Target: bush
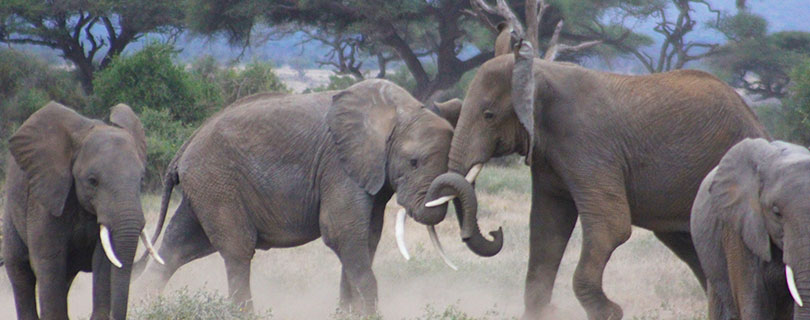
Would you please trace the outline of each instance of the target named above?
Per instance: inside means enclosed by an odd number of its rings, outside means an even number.
[[[74,75],[69,71],[53,68],[40,59],[12,50],[0,50],[0,182],[4,181],[7,155],[7,140],[20,124],[25,121],[28,117],[51,100],[56,101],[82,112],[87,103],[88,99]]]
[[[185,288],[166,296],[160,296],[146,304],[135,307],[130,313],[128,318],[136,320],[190,319],[195,319],[206,320],[210,319],[227,320],[243,320],[268,319],[272,317],[269,311],[263,314],[255,314],[244,312],[236,305],[221,295],[204,291],[198,291],[191,293]]]
[[[148,161],[145,182],[145,190],[159,190],[162,186],[162,178],[167,166],[173,158],[177,151],[194,130],[192,127],[185,125],[180,121],[172,119],[168,110],[156,110],[149,108],[144,108],[141,113],[140,118],[146,130],[147,140],[147,157]]]
[[[271,63],[255,60],[248,64],[240,71],[233,68],[223,68],[212,56],[206,56],[196,60],[192,65],[191,72],[199,80],[216,85],[212,88],[222,99],[224,105],[228,105],[240,98],[257,93],[264,92],[291,92],[275,73]]]
[[[804,62],[796,66],[791,73],[791,85],[787,99],[783,99],[781,108],[772,111],[766,116],[775,118],[774,120],[764,117],[763,122],[767,124],[771,122],[774,128],[770,128],[775,138],[794,142],[806,146],[810,145],[810,59],[806,59]]]
[[[131,106],[135,112],[140,114],[146,107],[156,110],[168,110],[174,119],[187,124],[199,123],[216,109],[222,106],[222,97],[213,88],[214,84],[194,77],[181,66],[173,63],[176,53],[172,46],[158,43],[152,43],[130,56],[116,56],[109,66],[96,74],[93,81],[95,98],[92,113],[97,116],[105,115],[110,106],[120,103],[125,103]]]

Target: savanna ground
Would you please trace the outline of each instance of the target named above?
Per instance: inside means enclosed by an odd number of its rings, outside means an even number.
[[[393,216],[398,207],[393,200],[389,205],[382,238],[379,245],[373,268],[378,281],[380,314],[386,319],[519,319],[523,309],[523,291],[528,253],[530,190],[530,174],[526,166],[499,167],[487,166],[477,182],[481,227],[485,232],[504,226],[504,249],[493,258],[481,258],[470,252],[460,240],[456,219],[452,215],[436,228],[449,255],[460,268],[456,272],[445,266],[431,245],[424,227],[410,219],[406,226],[406,238],[413,259],[405,261],[396,248]],[[705,319],[706,298],[688,268],[646,230],[634,228],[631,239],[615,251],[605,271],[604,284],[607,295],[623,307],[626,319]],[[257,252],[252,264],[251,283],[258,318],[287,319],[343,319],[347,316],[336,314],[340,273],[339,261],[320,239],[300,247]],[[130,316],[137,319],[218,319],[227,318],[223,310],[231,309],[222,297],[227,291],[224,265],[219,255],[215,254],[186,265],[173,276],[162,298],[146,297],[136,292],[131,295]],[[581,248],[581,231],[577,226],[562,261],[552,300],[560,319],[586,319],[585,314],[572,292],[572,277]],[[70,316],[77,319],[88,319],[91,308],[91,274],[81,274],[74,282],[69,295]],[[12,319],[15,315],[13,297],[5,272],[0,274],[0,319]],[[160,198],[151,194],[143,199],[149,229],[153,230],[159,207]],[[178,201],[173,201],[171,214]]]

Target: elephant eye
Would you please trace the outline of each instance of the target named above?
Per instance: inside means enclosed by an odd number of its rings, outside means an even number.
[[[88,183],[93,187],[97,187],[98,185],[98,179],[95,177],[89,177],[88,179]]]
[[[418,160],[416,159],[412,159],[410,160],[410,164],[413,168],[417,168],[418,166]]]
[[[485,111],[484,112],[484,118],[486,119],[490,119],[494,118],[495,115],[494,114],[492,111],[487,110]]]
[[[772,211],[776,216],[781,218],[781,213],[778,206],[774,205],[772,208]]]

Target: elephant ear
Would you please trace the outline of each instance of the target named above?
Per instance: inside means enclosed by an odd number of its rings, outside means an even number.
[[[526,164],[530,165],[532,161],[532,155],[534,146],[535,124],[534,114],[535,94],[535,86],[536,84],[533,71],[534,50],[530,42],[521,40],[516,45],[514,52],[515,58],[512,73],[512,88],[511,97],[514,110],[520,122],[528,133],[529,141],[529,146],[526,157]]]
[[[759,139],[746,139],[731,148],[721,160],[709,190],[712,200],[712,211],[720,214],[726,226],[731,228],[735,233],[740,235],[746,246],[757,256],[764,261],[771,261],[770,240],[760,203],[761,180],[758,172],[763,160],[776,150],[767,140]]]
[[[138,117],[129,106],[122,103],[120,103],[112,108],[112,112],[110,114],[110,122],[120,128],[124,129],[131,135],[133,140],[135,140],[135,145],[138,149],[138,156],[145,165],[146,163],[146,134],[143,130],[143,125]]]
[[[440,116],[448,121],[454,127],[455,127],[459,117],[462,105],[462,100],[456,98],[443,102],[434,102],[431,110]]]
[[[127,131],[132,136],[137,148],[139,158],[145,165],[146,161],[146,138],[143,126],[140,120],[128,105],[124,104],[119,104],[112,108],[109,122]]]
[[[84,117],[72,110],[55,102],[50,102],[27,119],[17,131],[9,140],[9,150],[15,161],[26,174],[29,185],[29,200],[28,209],[47,212],[55,216],[61,215],[73,181],[72,172],[72,159],[79,148],[82,140],[94,125],[94,121]]]
[[[495,42],[495,57],[505,54],[510,53],[512,48],[512,41],[513,37],[512,33],[513,29],[508,22],[504,21],[497,25],[497,29],[499,32]]]
[[[383,92],[388,83],[380,80],[372,82],[379,85],[374,86],[363,83],[357,84],[333,96],[332,103],[326,115],[326,120],[333,139],[337,147],[340,160],[343,167],[351,178],[361,187],[374,196],[385,183],[387,146],[395,125],[397,114],[395,102],[389,100]]]

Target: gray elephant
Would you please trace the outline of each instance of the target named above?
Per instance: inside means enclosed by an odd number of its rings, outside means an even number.
[[[18,319],[68,319],[67,296],[71,283],[79,271],[93,271],[93,319],[125,319],[132,266],[139,238],[149,241],[142,232],[145,221],[140,202],[140,188],[146,162],[146,148],[144,132],[140,121],[128,106],[120,104],[112,108],[109,124],[86,118],[60,104],[51,102],[28,118],[10,139],[9,148],[11,155],[7,177],[7,200],[3,230],[3,254],[7,272],[13,288]],[[40,303],[39,317],[37,311],[37,292]]]
[[[182,201],[168,225],[159,252],[166,260],[166,265],[149,265],[143,281],[164,286],[179,266],[218,251],[225,261],[230,296],[237,302],[252,310],[249,282],[251,261],[255,250],[298,246],[322,237],[325,244],[336,253],[342,264],[340,303],[342,308],[358,313],[376,312],[377,292],[376,279],[370,268],[380,236],[385,205],[396,191],[398,203],[407,209],[407,214],[419,222],[431,226],[441,221],[446,213],[446,207],[424,208],[424,201],[433,178],[447,171],[447,156],[453,132],[451,124],[434,112],[455,118],[462,102],[456,100],[426,108],[403,89],[388,81],[375,79],[358,83],[345,90],[285,96],[263,94],[238,101],[210,119],[186,142],[168,168],[158,231],[165,216],[170,195],[175,184],[182,185]],[[461,184],[458,178],[447,180],[449,186]]]
[[[516,153],[525,156],[532,173],[532,200],[530,222],[530,249],[525,291],[525,319],[549,317],[553,286],[564,250],[577,220],[581,220],[583,240],[580,258],[574,274],[573,288],[590,319],[620,319],[623,313],[620,307],[608,299],[602,288],[602,278],[605,266],[614,250],[630,237],[632,224],[647,229],[690,266],[701,283],[705,282],[689,232],[690,209],[701,180],[714,167],[729,148],[746,137],[768,137],[767,133],[737,93],[720,80],[704,72],[688,70],[641,76],[620,75],[589,70],[572,64],[551,62],[534,58],[534,51],[528,42],[520,41],[514,54],[501,55],[481,65],[467,90],[449,153],[449,171],[461,174],[477,170],[491,158]],[[469,248],[478,254],[493,255],[490,246],[480,247],[467,242]],[[440,205],[451,196],[435,199],[430,197],[428,205]]]
[[[808,257],[810,213],[810,151],[803,147],[779,141],[772,142],[762,139],[746,139],[731,148],[716,167],[703,180],[693,206],[691,220],[692,236],[706,277],[710,319],[810,319],[810,306],[803,307],[810,299],[810,261]]]

